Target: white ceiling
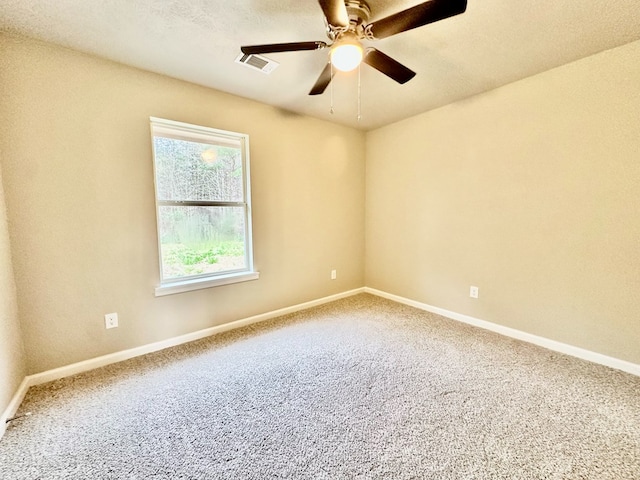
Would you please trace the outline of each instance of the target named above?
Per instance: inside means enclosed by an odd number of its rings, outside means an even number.
[[[316,0],[93,0],[3,0],[0,4],[0,30],[41,39],[119,62],[260,101],[283,109],[369,130],[462,99],[611,48],[640,39],[640,5],[638,0],[470,0],[464,14],[375,42],[377,48],[417,72],[417,77],[402,86],[364,64],[361,73],[361,121],[357,120],[357,74],[339,74],[322,96],[307,95],[327,61],[327,50],[292,52],[266,55],[281,64],[270,76],[234,62],[241,45],[301,41],[327,41],[322,12]],[[418,4],[420,0],[369,0],[372,21]],[[334,113],[330,113],[332,89]]]

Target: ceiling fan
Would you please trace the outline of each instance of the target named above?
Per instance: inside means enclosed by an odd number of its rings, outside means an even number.
[[[333,67],[342,71],[351,71],[363,62],[374,68],[402,85],[412,79],[416,73],[400,63],[373,47],[363,48],[361,40],[375,40],[384,38],[431,23],[463,13],[466,9],[467,0],[429,0],[420,4],[368,24],[371,9],[365,0],[317,0],[325,16],[325,22],[330,43],[315,41],[242,46],[241,51],[246,55],[330,48],[329,60],[309,94],[314,95],[322,94],[332,80],[334,73]]]

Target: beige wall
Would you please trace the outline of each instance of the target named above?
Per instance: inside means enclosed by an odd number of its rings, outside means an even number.
[[[0,416],[5,412],[26,373],[26,364],[18,317],[16,291],[11,260],[10,245],[3,188],[0,180]],[[0,425],[0,432],[4,431],[4,425]]]
[[[285,112],[244,99],[48,45],[0,35],[4,65],[0,80],[4,90],[0,144],[4,152],[4,180],[20,313],[30,374],[175,336],[364,286],[364,133]],[[256,281],[155,298],[154,289],[159,280],[149,122],[150,115],[250,134],[255,263],[262,276]],[[118,311],[121,327],[105,331],[103,314]],[[330,269],[338,269],[338,280],[330,281]]]
[[[367,134],[366,285],[418,301],[640,364],[640,61],[639,41],[378,130]],[[469,285],[479,286],[480,299],[469,299]]]

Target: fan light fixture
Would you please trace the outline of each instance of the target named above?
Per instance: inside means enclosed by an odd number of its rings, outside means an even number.
[[[330,55],[331,62],[335,68],[344,72],[348,72],[353,70],[360,65],[363,57],[363,49],[355,34],[351,32],[345,32],[335,43],[331,50]]]
[[[334,70],[349,72],[359,67],[363,62],[400,84],[404,84],[413,78],[417,73],[367,43],[382,39],[464,13],[467,7],[467,0],[425,0],[414,6],[369,23],[371,10],[366,0],[317,0],[324,15],[327,36],[332,43],[321,41],[308,41],[242,46],[240,51],[245,55],[259,55],[271,53],[317,50],[330,48],[329,59],[308,95],[321,95],[330,84],[335,74]],[[366,52],[363,51],[361,40],[367,44]],[[377,0],[377,4],[385,3]]]

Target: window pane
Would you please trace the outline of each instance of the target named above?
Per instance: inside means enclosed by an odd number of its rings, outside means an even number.
[[[242,153],[240,148],[154,136],[154,148],[157,183],[157,201],[165,200],[182,201],[188,200],[209,201],[243,201],[243,178]]]
[[[162,259],[163,279],[169,279],[229,271],[248,269],[245,254],[245,227],[243,207],[191,207],[159,206],[159,229]]]

